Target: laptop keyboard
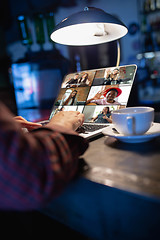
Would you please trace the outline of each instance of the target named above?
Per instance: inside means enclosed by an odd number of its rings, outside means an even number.
[[[81,126],[76,130],[78,133],[85,133],[87,131],[88,132],[92,132],[98,130],[107,126],[106,124],[99,124],[101,125],[97,124],[93,124],[95,125],[89,124],[85,124]]]
[[[87,123],[84,124],[77,129],[76,132],[80,133],[91,132],[98,130],[102,128],[107,127],[107,125],[105,124],[85,124]],[[44,126],[50,121],[46,120],[44,121],[38,122],[42,124],[42,126]]]

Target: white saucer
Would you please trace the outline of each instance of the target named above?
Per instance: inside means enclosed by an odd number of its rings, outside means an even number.
[[[160,136],[160,123],[153,123],[152,127],[148,130],[145,134],[141,135],[128,136],[118,133],[116,133],[112,130],[114,126],[113,124],[110,126],[103,129],[102,132],[103,134],[109,136],[114,137],[118,139],[123,142],[130,143],[135,143],[146,142],[156,137]]]

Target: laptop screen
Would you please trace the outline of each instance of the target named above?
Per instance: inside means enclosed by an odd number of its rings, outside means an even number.
[[[98,114],[102,112],[106,106],[109,110],[111,112],[117,109],[126,107],[131,90],[132,85],[134,80],[137,67],[136,65],[127,65],[123,66],[88,70],[69,74],[65,76],[58,96],[55,102],[49,119],[59,111],[76,111],[83,112],[85,116],[85,122],[91,122]],[[101,121],[103,122],[103,118]]]

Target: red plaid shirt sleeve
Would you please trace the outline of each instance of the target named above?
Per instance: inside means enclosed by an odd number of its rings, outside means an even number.
[[[0,105],[0,184],[0,209],[27,210],[37,209],[44,206],[46,204],[63,190],[67,184],[76,174],[78,163],[78,157],[84,153],[88,146],[88,143],[81,137],[75,134],[71,134],[45,128],[41,128],[35,131],[28,133],[23,133],[20,127],[13,119],[13,118],[3,105]]]

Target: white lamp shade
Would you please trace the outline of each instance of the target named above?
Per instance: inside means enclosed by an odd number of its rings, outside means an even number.
[[[102,10],[95,8],[86,8],[85,10],[72,15],[64,20],[56,26],[52,34],[51,35],[51,39],[56,42],[62,44],[75,46],[90,45],[98,44],[112,41],[121,38],[125,35],[126,35],[128,31],[125,25],[118,19]]]

